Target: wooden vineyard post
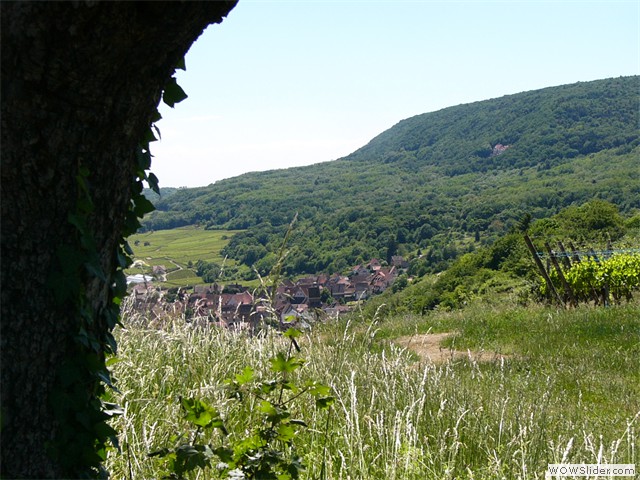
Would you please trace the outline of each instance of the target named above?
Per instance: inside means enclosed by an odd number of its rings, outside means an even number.
[[[556,270],[566,292],[569,297],[572,306],[577,306],[577,302],[572,289],[565,277],[555,255],[552,250],[548,242],[545,242],[545,248],[546,248],[552,263]]]
[[[535,262],[549,289],[552,294],[560,304],[564,304],[563,300],[559,295],[554,286],[546,270],[543,265],[533,244],[531,240],[527,234],[525,234],[524,237],[525,242],[532,255]]]
[[[597,303],[602,302],[603,306],[607,306],[609,302],[608,303],[609,293],[608,282],[607,281],[599,292],[595,291],[597,296],[593,299]],[[595,262],[600,263],[600,260],[598,256],[592,248],[588,250],[590,256]]]
[[[570,249],[571,248],[573,255],[573,261],[576,263],[580,263],[581,261],[576,248],[572,242],[570,240],[569,245]]]
[[[568,269],[572,268],[571,267],[571,260],[568,255],[561,241],[558,241],[558,246],[559,250],[562,254],[562,258],[564,266]]]

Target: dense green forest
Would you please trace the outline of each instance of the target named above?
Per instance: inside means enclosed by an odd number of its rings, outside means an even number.
[[[341,271],[352,265],[375,257],[384,260],[398,254],[421,259],[421,274],[443,270],[454,259],[502,237],[530,215],[532,219],[548,218],[571,205],[577,206],[596,198],[612,203],[622,214],[629,215],[640,205],[640,140],[638,126],[638,97],[640,77],[634,76],[553,87],[450,108],[405,119],[345,158],[311,166],[247,174],[200,188],[171,190],[156,202],[157,210],[144,221],[146,229],[165,229],[194,224],[217,228],[246,230],[233,238],[223,253],[243,264],[255,267],[263,275],[273,267],[285,231],[297,211],[299,219],[290,241],[291,251],[284,269],[286,274]]]
[[[525,233],[530,237],[537,252],[545,252],[545,243],[553,245],[553,249],[558,249],[558,242],[575,247],[583,256],[581,266],[588,266],[584,252],[594,252],[591,258],[598,258],[597,250],[609,252],[596,262],[603,262],[615,255],[631,255],[634,263],[626,268],[624,286],[636,290],[640,284],[640,211],[629,217],[622,216],[615,205],[602,200],[592,200],[579,206],[569,206],[552,217],[535,220],[526,215],[504,235],[495,240],[491,245],[482,246],[455,259],[448,269],[435,275],[426,275],[429,263],[425,257],[413,259],[407,273],[413,282],[403,282],[370,301],[364,307],[367,314],[372,315],[384,305],[382,313],[389,315],[412,313],[422,314],[435,308],[458,309],[478,298],[489,298],[506,294],[512,298],[512,302],[524,304],[541,301],[556,301],[545,288],[544,279],[536,268],[531,253],[527,247],[524,238]],[[598,282],[615,282],[608,274],[600,275]],[[562,265],[566,273],[569,269],[566,260]],[[560,280],[556,278],[556,288],[561,289]],[[547,266],[549,270],[555,274],[553,267]]]

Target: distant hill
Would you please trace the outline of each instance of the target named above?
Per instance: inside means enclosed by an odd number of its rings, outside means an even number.
[[[155,204],[161,199],[165,199],[167,198],[179,190],[179,188],[171,187],[161,187],[159,195],[150,188],[145,188],[143,191],[144,196]]]
[[[273,264],[286,227],[297,211],[299,219],[287,265],[288,274],[341,269],[372,257],[385,259],[393,254],[427,253],[434,268],[480,243],[487,243],[510,228],[527,213],[536,218],[550,216],[566,206],[600,198],[616,204],[623,213],[640,206],[639,76],[631,76],[548,88],[450,108],[405,119],[371,140],[368,144],[343,159],[310,166],[247,174],[200,188],[178,190],[156,202],[157,209],[144,223],[147,228],[162,229],[198,223],[209,228],[248,229],[232,239],[225,252],[230,256],[265,273]]]

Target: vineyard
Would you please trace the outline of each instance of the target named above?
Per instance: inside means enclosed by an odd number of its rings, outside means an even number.
[[[588,302],[592,301],[597,305],[620,304],[623,300],[630,301],[634,290],[640,289],[640,253],[623,253],[614,254],[607,258],[600,258],[594,254],[583,260],[575,255],[573,264],[566,256],[563,268],[556,260],[554,264],[557,268],[548,270],[548,278],[543,285],[542,292],[545,296],[559,298],[574,305],[580,302]]]

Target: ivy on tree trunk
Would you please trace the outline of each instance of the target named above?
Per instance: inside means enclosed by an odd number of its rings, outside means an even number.
[[[1,2],[2,57],[1,128],[2,163],[1,174],[2,247],[1,306],[1,475],[6,478],[71,478],[100,475],[101,439],[104,413],[98,397],[104,387],[99,376],[86,374],[102,371],[105,354],[114,348],[108,341],[114,321],[107,315],[113,308],[115,276],[123,261],[118,255],[139,169],[139,147],[154,118],[160,97],[175,68],[195,40],[210,23],[220,23],[237,2],[233,1],[211,2]]]

